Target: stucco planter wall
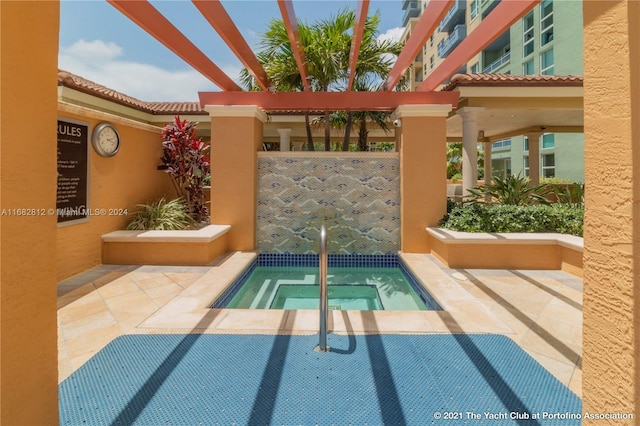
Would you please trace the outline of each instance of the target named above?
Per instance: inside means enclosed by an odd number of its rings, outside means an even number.
[[[115,231],[102,236],[102,260],[104,264],[133,264],[156,265],[207,265],[227,251],[227,233],[231,227],[227,225],[209,225],[197,230],[167,231]]]
[[[471,269],[523,269],[562,270],[582,278],[583,259],[583,239],[575,236],[553,233],[475,233],[454,231],[430,226],[427,230],[432,254],[450,268]]]

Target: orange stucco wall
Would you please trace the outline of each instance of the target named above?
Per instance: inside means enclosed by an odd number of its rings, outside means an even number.
[[[32,2],[0,1],[0,8],[0,208],[3,212],[0,221],[0,425],[50,425],[58,423],[57,378],[56,284],[55,277],[56,227],[54,216],[14,216],[11,209],[55,209],[56,172],[56,86],[59,10],[59,2]]]
[[[584,264],[583,353],[583,410],[599,413],[615,412],[635,413],[636,419],[629,423],[638,423],[640,399],[640,325],[640,202],[640,92],[640,1],[584,1],[583,6],[584,28],[584,42],[585,188]],[[583,424],[603,424],[607,422],[585,420]],[[609,424],[621,424],[612,420]]]
[[[446,124],[445,117],[413,117],[404,115],[401,119],[402,123],[400,131],[401,215],[401,251],[411,253],[424,253],[429,252],[429,242],[425,228],[429,226],[437,226],[438,221],[446,214]]]
[[[160,265],[207,265],[226,252],[227,240],[226,234],[210,242],[105,242],[103,246],[103,263],[108,264],[129,264]]]
[[[171,199],[176,197],[169,176],[156,169],[162,155],[160,129],[133,126],[124,119],[114,123],[119,132],[121,140],[120,150],[115,156],[107,158],[98,155],[93,148],[89,145],[89,187],[88,204],[91,209],[105,209],[109,212],[113,211],[116,215],[90,217],[87,222],[57,227],[57,277],[59,281],[102,263],[102,246],[101,235],[115,230],[124,229],[132,216],[119,215],[119,209],[127,209],[129,214],[138,209],[135,204],[152,202],[164,196]],[[59,116],[89,123],[89,133],[100,122],[114,122],[107,116],[101,119],[83,116],[66,112],[59,112]]]
[[[218,111],[211,119],[212,124],[211,149],[212,190],[211,195],[211,224],[232,225],[228,235],[228,251],[250,251],[256,249],[256,210],[257,188],[257,151],[261,150],[263,122],[253,115],[245,117],[231,116],[221,116],[222,112]]]
[[[543,244],[472,244],[463,242],[456,244],[448,244],[429,234],[430,253],[447,266],[451,268],[472,268],[543,270],[562,270],[577,276],[583,277],[582,251],[561,246],[555,243]]]

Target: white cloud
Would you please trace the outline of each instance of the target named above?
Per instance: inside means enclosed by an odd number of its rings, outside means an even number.
[[[198,101],[198,91],[216,91],[220,89],[197,71],[185,64],[185,68],[177,71],[163,69],[154,65],[124,60],[120,57],[124,54],[123,48],[114,43],[99,40],[89,41],[79,40],[70,46],[61,47],[59,55],[59,68],[143,101]],[[233,80],[239,75],[240,66],[220,66]]]
[[[77,57],[82,57],[88,60],[99,60],[108,61],[121,56],[123,51],[121,47],[114,43],[110,42],[105,42],[101,40],[96,40],[89,42],[81,39],[65,49],[65,52],[70,55]]]
[[[396,28],[391,28],[387,30],[383,33],[378,36],[378,40],[385,40],[400,41],[401,37],[404,32],[405,28],[403,27],[394,27]]]

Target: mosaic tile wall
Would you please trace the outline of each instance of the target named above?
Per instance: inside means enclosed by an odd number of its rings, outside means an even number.
[[[258,158],[258,186],[257,231],[258,248],[261,253],[290,253],[301,254],[318,252],[320,225],[324,222],[327,228],[329,253],[342,254],[384,254],[398,252],[400,245],[400,189],[399,158],[397,154],[339,154],[335,155],[302,153],[287,155],[260,154]]]

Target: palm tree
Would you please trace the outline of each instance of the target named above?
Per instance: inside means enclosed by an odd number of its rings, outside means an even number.
[[[310,26],[299,22],[298,27],[305,56],[310,85],[313,91],[345,90],[347,84],[349,59],[353,29],[355,22],[355,11],[344,9],[335,16]],[[257,55],[271,81],[273,89],[279,91],[303,91],[303,83],[295,61],[284,23],[280,20],[271,20],[260,42],[261,49]],[[366,19],[355,77],[354,90],[369,90],[367,82],[386,77],[393,64],[393,55],[400,54],[401,44],[388,40],[381,41],[377,39],[380,17],[378,13]],[[331,111],[324,111],[325,150],[330,150]],[[245,68],[241,73],[241,83],[249,90],[256,89],[256,83]],[[347,112],[345,141],[342,149],[347,149],[352,123],[356,113]],[[313,145],[308,114],[304,114],[307,127],[307,144],[309,150],[313,150]],[[364,134],[366,146],[366,120],[364,120],[364,130],[360,129],[358,134]]]
[[[263,34],[260,44],[262,50],[257,53],[257,58],[263,67],[270,80],[271,89],[277,91],[302,91],[304,87],[291,47],[285,26],[282,20],[272,19],[267,26],[267,31]],[[243,68],[240,73],[240,82],[247,90],[256,91],[262,90],[247,69]],[[307,149],[313,152],[314,146],[311,131],[309,113],[304,112],[307,138]],[[301,23],[298,28],[303,44],[308,42],[310,35],[309,27]]]

